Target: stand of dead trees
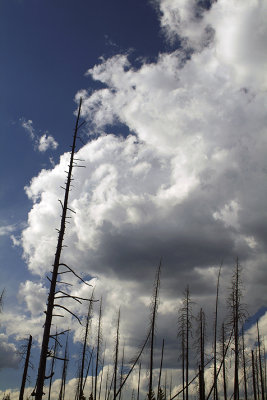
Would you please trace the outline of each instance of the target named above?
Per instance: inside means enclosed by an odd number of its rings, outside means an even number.
[[[81,318],[56,300],[71,299],[79,303],[88,300],[88,311],[84,326],[84,335],[80,361],[78,369],[75,400],[122,400],[126,393],[129,400],[129,391],[132,399],[166,400],[199,398],[201,400],[217,399],[232,400],[248,399],[257,400],[266,400],[266,355],[258,324],[256,343],[251,350],[246,346],[244,325],[246,311],[242,301],[243,293],[240,264],[237,258],[232,278],[230,295],[228,299],[228,318],[223,323],[219,331],[219,318],[220,298],[219,294],[221,267],[219,269],[215,301],[215,316],[209,340],[213,342],[213,349],[209,344],[209,350],[207,355],[207,322],[204,311],[201,307],[196,318],[193,314],[194,305],[188,285],[185,290],[178,313],[178,327],[177,336],[180,350],[172,350],[177,352],[177,364],[174,368],[179,371],[179,376],[174,376],[164,364],[164,354],[166,347],[166,340],[162,340],[159,362],[155,363],[156,341],[157,336],[156,325],[160,298],[159,294],[160,284],[161,260],[157,270],[151,303],[149,330],[136,356],[131,362],[127,361],[124,348],[121,352],[120,328],[121,320],[120,310],[118,314],[114,347],[113,367],[109,363],[105,369],[105,352],[102,347],[103,340],[102,323],[103,306],[100,302],[96,339],[94,343],[91,323],[93,316],[94,293],[88,299],[74,296],[63,290],[62,285],[68,284],[61,279],[62,274],[71,273],[85,285],[91,286],[75,273],[74,269],[61,261],[61,257],[68,214],[76,212],[68,206],[70,189],[73,178],[73,167],[84,167],[78,164],[81,160],[75,158],[76,143],[78,131],[82,125],[79,121],[81,112],[82,100],[80,100],[64,191],[64,201],[59,200],[62,210],[61,219],[51,279],[49,276],[50,287],[45,316],[43,335],[36,385],[31,395],[37,400],[43,400],[45,381],[49,382],[48,400],[56,397],[52,390],[52,383],[55,372],[55,363],[58,359],[61,363],[61,378],[60,389],[57,395],[59,400],[65,400],[69,353],[68,345],[69,337],[69,330],[52,332],[52,319],[64,316],[55,313],[55,309],[64,310],[82,324]],[[32,340],[30,335],[25,363],[19,400],[23,400]],[[146,364],[147,379],[146,396],[141,383],[141,372]],[[66,336],[64,355],[59,357],[58,347],[62,347],[61,341],[62,335]],[[137,386],[132,388],[131,377],[137,375]],[[193,338],[193,324],[197,325],[197,335]],[[47,373],[47,358],[51,359],[49,373]],[[147,362],[145,360],[145,349],[148,349],[149,355]],[[0,313],[3,299],[3,291],[0,297]],[[221,331],[221,340],[217,339]],[[3,399],[9,398],[7,393]]]
[[[258,323],[254,345],[251,350],[246,343],[244,327],[246,312],[243,302],[243,294],[240,263],[237,259],[233,274],[230,293],[227,300],[229,309],[228,316],[222,324],[219,339],[218,318],[220,306],[219,297],[219,287],[221,268],[219,269],[215,301],[215,316],[212,328],[213,333],[210,337],[216,338],[216,346],[213,342],[213,352],[207,352],[207,323],[204,311],[201,307],[196,317],[193,315],[194,303],[191,298],[190,290],[187,285],[178,313],[178,341],[182,353],[177,352],[177,363],[178,376],[174,376],[164,365],[165,340],[163,339],[159,357],[155,363],[156,344],[156,327],[157,315],[160,299],[159,295],[161,263],[157,270],[151,303],[151,313],[149,331],[134,361],[128,362],[125,353],[124,345],[121,347],[120,332],[121,315],[119,311],[115,329],[113,366],[105,364],[105,352],[101,345],[103,341],[102,324],[102,300],[100,304],[96,327],[96,335],[93,334],[91,323],[93,316],[93,301],[89,301],[89,307],[84,329],[84,338],[80,364],[77,381],[76,400],[111,400],[128,398],[131,391],[130,398],[137,400],[173,400],[178,398],[207,400],[211,398],[230,400],[235,398],[239,399],[266,400],[266,359],[265,350]],[[67,343],[62,363],[63,361],[60,389],[58,399],[63,400],[66,392],[66,381],[68,357]],[[142,365],[147,365],[147,395],[142,394],[144,390],[140,383],[141,379]],[[133,374],[138,385],[130,390],[132,385],[130,381]],[[146,363],[145,348],[150,354]],[[56,358],[52,358],[52,365]]]

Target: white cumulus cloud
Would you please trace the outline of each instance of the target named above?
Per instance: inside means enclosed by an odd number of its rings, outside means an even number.
[[[93,79],[102,83],[102,88],[92,92],[83,90],[76,94],[83,97],[82,113],[90,128],[102,134],[93,138],[77,152],[77,156],[87,168],[74,168],[74,186],[70,196],[70,207],[76,211],[67,228],[62,259],[87,279],[96,278],[96,294],[104,297],[105,311],[105,331],[110,330],[118,308],[122,304],[122,331],[131,351],[146,330],[149,318],[148,306],[156,267],[162,256],[163,262],[161,288],[162,307],[159,311],[158,332],[172,343],[176,343],[176,332],[167,328],[176,324],[177,310],[184,289],[189,282],[193,298],[212,315],[218,266],[223,258],[222,284],[225,294],[230,283],[234,259],[238,254],[242,265],[249,311],[253,313],[266,302],[266,200],[267,196],[266,177],[267,166],[266,151],[267,140],[266,87],[266,54],[263,49],[266,38],[266,26],[263,16],[266,12],[266,4],[260,1],[223,0],[210,3],[210,7],[201,6],[202,2],[175,0],[161,0],[156,3],[160,10],[161,25],[170,37],[182,38],[182,47],[160,54],[154,63],[145,62],[138,68],[130,63],[127,56],[118,54],[90,68],[87,72]],[[28,225],[22,232],[21,241],[28,268],[43,279],[51,268],[56,244],[61,208],[58,199],[62,198],[61,186],[65,179],[64,171],[69,161],[69,154],[63,154],[59,163],[50,170],[43,170],[27,185],[26,192],[33,204],[28,216]],[[20,296],[37,321],[42,304],[33,302],[31,294],[40,288],[27,282],[21,287]],[[105,134],[107,127],[118,122],[125,125],[131,133],[126,137],[122,135]],[[169,365],[176,365],[173,352],[165,350]],[[89,295],[84,285],[79,285],[72,292]],[[39,289],[44,297],[43,286]],[[10,321],[10,330],[15,329]]]
[[[43,134],[40,138],[39,140],[38,149],[40,152],[44,152],[48,150],[49,148],[54,150],[58,147],[58,143],[56,141],[51,135]]]

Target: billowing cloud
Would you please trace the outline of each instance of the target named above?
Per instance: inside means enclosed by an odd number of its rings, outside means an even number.
[[[8,338],[6,334],[0,333],[0,370],[4,368],[18,368],[19,360],[19,356],[17,352],[17,350],[14,344],[8,342]]]
[[[56,141],[51,135],[43,134],[40,138],[39,140],[38,149],[40,152],[44,152],[48,150],[49,148],[54,150],[58,147],[58,143]]]
[[[243,280],[246,287],[245,300],[252,314],[266,302],[266,277],[265,264],[267,252],[265,219],[267,190],[266,183],[266,54],[263,50],[266,39],[266,25],[263,18],[267,5],[257,1],[223,0],[216,2],[202,2],[175,0],[161,0],[156,3],[160,10],[161,24],[169,38],[179,37],[183,46],[161,54],[154,63],[145,62],[138,68],[132,65],[126,55],[118,54],[90,68],[87,72],[93,79],[102,83],[102,88],[93,92],[84,90],[76,94],[83,97],[82,113],[91,131],[100,132],[97,138],[89,136],[90,141],[77,152],[85,168],[74,168],[74,186],[70,196],[70,208],[76,211],[67,228],[62,259],[87,279],[96,282],[96,297],[103,296],[104,310],[103,331],[115,332],[115,318],[120,305],[122,314],[122,336],[127,339],[127,353],[131,353],[145,335],[149,322],[149,306],[155,271],[161,257],[163,261],[161,280],[161,302],[158,319],[158,336],[168,338],[166,357],[169,366],[177,365],[177,357],[170,350],[176,339],[176,327],[177,313],[184,288],[189,284],[196,311],[201,304],[209,315],[213,315],[218,266],[223,260],[220,307],[225,310],[224,297],[228,296],[235,259],[237,254],[243,267]],[[63,193],[61,187],[69,160],[69,154],[63,154],[59,163],[50,170],[43,170],[27,185],[26,192],[33,205],[28,217],[28,226],[23,230],[21,241],[29,270],[43,279],[52,266],[61,209],[59,201]],[[43,287],[26,282],[21,288],[20,293],[33,317],[38,319],[41,303],[34,303],[30,294],[38,289],[44,297]],[[127,137],[104,133],[117,123],[124,124],[131,133]],[[71,293],[89,297],[91,293],[85,285],[80,284],[71,288]],[[111,341],[107,350],[108,358],[112,359]],[[75,340],[79,338],[80,330],[76,329]]]
[[[34,121],[30,120],[27,121],[23,118],[20,119],[21,125],[26,131],[27,131],[30,136],[30,137],[34,143],[34,147],[40,152],[44,152],[48,150],[49,149],[55,150],[58,146],[58,144],[52,135],[48,134],[47,132],[40,136],[37,134],[33,126],[33,122]]]
[[[16,225],[12,224],[14,225],[10,225],[0,226],[0,236],[3,236],[10,235],[10,233],[14,232],[15,228],[16,230]]]

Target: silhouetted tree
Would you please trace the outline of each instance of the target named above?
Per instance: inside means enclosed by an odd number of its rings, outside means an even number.
[[[161,264],[161,260],[157,271],[154,285],[154,289],[152,298],[151,307],[151,326],[150,333],[151,331],[150,344],[150,354],[149,375],[148,400],[153,400],[155,396],[152,387],[153,389],[153,363],[155,332],[156,318],[159,302],[159,294],[160,280]]]
[[[188,400],[189,394],[188,390],[189,386],[189,354],[190,350],[189,337],[191,335],[192,325],[192,303],[189,290],[189,286],[186,288],[182,302],[182,305],[179,311],[179,315],[178,319],[179,325],[179,329],[178,333],[182,340],[182,348],[183,370],[183,390],[185,387],[185,399]],[[184,379],[184,374],[185,376],[185,382]]]
[[[67,173],[66,185],[64,191],[64,202],[60,202],[62,209],[61,221],[60,226],[55,256],[53,265],[52,278],[48,278],[50,282],[50,287],[47,305],[45,322],[44,327],[38,373],[36,384],[36,391],[31,394],[36,396],[36,400],[41,400],[43,395],[43,390],[45,377],[47,357],[51,356],[51,352],[49,349],[49,341],[51,336],[50,332],[51,330],[52,318],[57,314],[53,314],[54,308],[57,307],[68,312],[80,321],[78,317],[65,307],[59,304],[55,304],[55,299],[64,298],[71,298],[79,302],[84,299],[82,299],[76,296],[72,296],[60,290],[56,291],[58,280],[60,266],[66,268],[68,272],[71,272],[78,277],[76,273],[67,265],[60,261],[65,232],[67,215],[68,211],[75,212],[68,207],[68,203],[71,183],[73,179],[72,176],[72,172],[76,162],[74,158],[75,154],[77,134],[80,126],[79,121],[81,111],[82,99],[80,101],[71,150],[69,166]],[[54,296],[58,293],[58,297]],[[79,278],[85,283],[83,279]]]
[[[31,349],[32,343],[32,337],[30,334],[27,347],[26,357],[25,360],[24,369],[21,386],[20,391],[19,400],[23,400],[25,386],[27,377],[29,364],[30,358]]]
[[[230,319],[230,323],[233,327],[234,341],[233,345],[234,355],[234,397],[233,395],[234,400],[239,400],[239,368],[240,348],[239,339],[240,337],[239,332],[241,324],[245,318],[246,312],[244,306],[241,301],[243,296],[241,276],[241,268],[237,257],[235,269],[232,278],[232,284],[230,296],[228,302],[231,314]]]

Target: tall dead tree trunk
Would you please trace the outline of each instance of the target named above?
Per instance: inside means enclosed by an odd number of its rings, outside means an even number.
[[[256,381],[256,376],[255,365],[254,352],[255,351],[251,350],[252,366],[252,370],[253,386],[253,390],[254,400],[257,400],[257,396]]]
[[[120,386],[121,388],[123,381],[124,369],[124,365],[125,349],[125,344],[123,345],[122,356],[121,366],[120,381]],[[122,389],[119,394],[119,400],[121,400],[122,396]]]
[[[200,314],[200,362],[200,366],[199,375],[200,373],[199,380],[200,386],[199,390],[200,394],[200,398],[201,400],[205,400],[205,381],[204,377],[205,369],[205,315],[201,307]]]
[[[236,277],[234,291],[234,305],[233,303],[234,309],[234,344],[235,352],[234,357],[235,355],[234,379],[234,400],[239,400],[239,274],[238,261],[237,259]]]
[[[68,335],[67,335],[65,347],[64,358],[63,366],[62,370],[61,383],[59,396],[59,400],[64,400],[65,396],[65,387],[67,374],[68,362]]]
[[[141,370],[141,362],[139,365],[138,380],[137,395],[137,400],[139,400],[140,388],[140,384]]]
[[[263,375],[262,359],[261,350],[261,342],[259,329],[258,320],[257,323],[257,327],[258,345],[258,352],[260,376],[261,390],[261,394],[262,400],[265,400],[264,380]]]
[[[59,341],[58,343],[57,336],[57,332],[55,338],[55,343],[53,349],[53,353],[54,357],[52,358],[51,365],[49,383],[49,385],[48,400],[50,400],[51,396],[52,381],[53,379],[54,374],[55,362],[57,354],[57,348]]]
[[[96,356],[95,375],[94,394],[94,400],[96,400],[97,396],[97,381],[98,375],[99,359],[101,340],[101,328],[102,310],[102,297],[100,301],[99,316],[98,322],[97,341]]]
[[[242,327],[242,347],[243,365],[243,369],[244,387],[244,399],[246,400],[248,399],[247,388],[247,367],[246,362],[245,347],[244,334],[244,330]]]
[[[87,344],[88,338],[88,334],[91,321],[93,309],[93,302],[94,292],[93,292],[89,303],[87,316],[86,321],[85,331],[83,345],[82,355],[80,371],[79,386],[79,400],[81,400],[83,396],[83,392],[84,384],[83,379],[84,381],[84,375],[85,363]]]
[[[31,348],[32,344],[32,337],[30,334],[28,342],[26,357],[25,360],[24,369],[21,386],[20,391],[19,400],[23,400],[23,398],[25,387],[27,376],[29,363],[30,357]]]
[[[230,323],[233,327],[234,341],[233,345],[234,355],[234,389],[233,400],[239,400],[239,360],[240,356],[239,333],[240,326],[244,319],[247,314],[245,309],[241,302],[242,296],[243,296],[242,292],[241,269],[238,258],[236,260],[236,264],[232,279],[232,285],[230,297],[228,300],[229,307],[231,311],[231,316]]]
[[[72,145],[67,179],[65,189],[64,202],[62,205],[62,210],[61,223],[59,232],[57,246],[53,266],[52,278],[50,281],[50,288],[47,305],[45,322],[44,327],[41,351],[36,386],[36,393],[35,391],[36,400],[41,400],[44,393],[43,392],[45,376],[47,356],[49,355],[49,343],[53,312],[55,306],[54,301],[55,297],[59,266],[60,266],[60,260],[63,244],[66,225],[66,220],[68,209],[68,202],[70,189],[72,178],[72,172],[74,164],[74,157],[76,145],[77,134],[79,126],[79,120],[81,111],[82,99],[80,101],[76,122]]]
[[[223,323],[222,325],[222,359],[223,377],[223,386],[224,400],[227,400],[227,390],[226,373],[226,368],[225,355],[226,357],[225,346],[226,342],[225,341],[225,327]]]
[[[105,363],[105,355],[106,349],[106,345],[105,343],[103,356],[102,363],[102,369],[101,374],[100,385],[98,393],[98,400],[100,400],[102,388],[103,376],[104,369]]]
[[[153,371],[154,351],[155,331],[156,317],[158,308],[159,298],[160,275],[161,267],[161,260],[157,271],[154,287],[154,290],[151,307],[151,327],[150,348],[150,357],[149,378],[148,400],[152,400],[153,394]]]
[[[214,400],[218,400],[217,378],[217,331],[218,311],[219,291],[220,278],[221,270],[221,264],[220,266],[217,280],[216,299],[215,312],[214,331],[214,375],[213,373],[214,379],[214,387],[213,398]]]
[[[192,302],[190,296],[189,288],[187,285],[182,303],[182,305],[179,311],[179,315],[178,319],[179,327],[178,335],[182,338],[182,356],[183,390],[183,400],[188,400],[189,394],[189,350],[190,346],[189,345],[189,337],[191,333],[192,325],[191,321],[192,319]],[[185,395],[184,393],[185,390]]]
[[[115,345],[114,358],[114,384],[113,388],[114,392],[114,400],[116,399],[117,393],[117,379],[118,365],[119,347],[119,338],[120,320],[120,311],[119,309],[117,322],[116,337]]]
[[[160,369],[158,382],[157,399],[158,400],[159,400],[159,395],[161,387],[161,383],[162,367],[163,363],[164,347],[164,340],[163,338],[162,345],[161,358],[160,365]]]

